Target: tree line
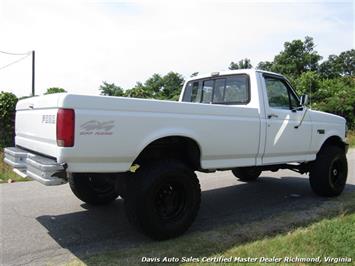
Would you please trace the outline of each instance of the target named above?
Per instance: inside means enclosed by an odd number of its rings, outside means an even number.
[[[163,76],[159,74],[154,74],[143,83],[138,81],[133,88],[125,90],[121,87],[116,85],[113,83],[103,82],[99,89],[102,95],[113,96],[119,96],[141,98],[148,98],[166,100],[178,100],[181,90],[185,80],[182,75],[176,72],[170,72]]]
[[[258,63],[255,68],[268,71],[276,72],[282,74],[288,78],[298,94],[307,94],[311,96],[311,108],[340,115],[347,119],[348,128],[355,129],[355,49],[344,51],[337,55],[329,55],[328,58],[322,61],[322,57],[316,50],[316,45],[311,37],[306,36],[303,40],[293,40],[285,43],[282,51],[275,55],[272,61],[263,61]],[[164,100],[178,100],[184,81],[184,76],[176,72],[170,72],[164,75],[154,74],[144,82],[138,82],[131,88],[125,89],[114,83],[103,81],[99,88],[101,95],[130,97],[159,99]],[[15,106],[18,99],[14,94],[5,92],[0,92],[0,146],[11,144],[13,138],[14,118]],[[240,69],[247,69],[253,67],[251,59],[245,58],[235,62],[233,60],[229,65],[229,70]],[[62,92],[66,92],[65,89],[57,87],[48,88],[45,94]],[[193,72],[190,77],[198,75],[198,72]]]

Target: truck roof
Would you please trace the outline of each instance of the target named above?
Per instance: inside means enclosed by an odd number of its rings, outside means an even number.
[[[257,69],[251,68],[253,69],[242,69],[234,70],[220,71],[202,74],[197,75],[190,78],[187,81],[199,79],[208,78],[214,76],[220,76],[238,74],[248,74],[257,72],[261,73],[265,73],[275,75],[282,76],[281,74],[273,72]]]

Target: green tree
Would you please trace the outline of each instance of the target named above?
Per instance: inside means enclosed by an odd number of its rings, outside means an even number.
[[[315,109],[332,113],[339,115],[344,117],[347,121],[348,127],[354,129],[355,127],[355,79],[352,77],[339,77],[341,78],[326,79],[320,80],[319,88],[314,94],[313,98],[314,104],[311,106]]]
[[[336,55],[329,55],[328,60],[325,61],[320,64],[319,68],[319,72],[323,78],[333,78],[340,77],[341,75],[341,68],[339,64],[338,56]]]
[[[0,94],[0,147],[12,146],[14,145],[15,127],[15,114],[16,104],[18,100],[16,96],[12,93],[2,91]]]
[[[252,68],[252,63],[251,65],[250,59],[246,58],[241,60],[237,63],[236,63],[232,61],[230,64],[229,69],[231,70],[244,69],[248,69]]]
[[[101,84],[99,89],[101,93],[101,95],[110,96],[124,96],[124,92],[122,88],[119,86],[117,86],[113,83],[108,83],[105,81],[103,81],[103,85],[102,86]]]
[[[283,74],[289,77],[295,77],[299,76],[303,73],[309,71],[317,71],[319,66],[318,62],[323,58],[314,50],[315,46],[313,38],[306,36],[304,41],[300,40],[294,40],[290,42],[284,42],[284,50],[275,56],[273,62],[263,62],[259,63],[258,67],[263,68],[271,68],[269,70]]]
[[[154,73],[150,78],[145,81],[144,86],[145,87],[144,90],[146,90],[147,95],[150,95],[150,97],[157,98],[161,94],[161,90],[162,90],[164,86],[164,82],[163,77],[162,77],[158,74]]]
[[[180,74],[176,72],[170,72],[164,76],[163,79],[163,87],[158,98],[163,99],[176,100],[179,98],[183,84],[184,84],[184,79],[181,74]]]
[[[137,82],[135,86],[131,89],[129,89],[125,91],[125,95],[126,97],[143,98],[153,98],[152,92],[147,89],[141,82]]]
[[[355,74],[355,49],[350,49],[352,50],[345,51],[339,54],[339,56],[335,55],[330,55],[327,60],[322,63],[319,68],[319,73],[323,76],[321,77],[330,78],[336,78],[342,76],[354,76]]]
[[[310,95],[310,101],[312,102],[316,100],[315,97],[316,94],[321,85],[321,80],[320,76],[317,72],[313,71],[309,71],[303,73],[299,76],[290,80],[293,86],[296,90],[299,95],[306,94]]]
[[[268,71],[272,71],[273,69],[273,62],[267,61],[262,61],[260,62],[259,62],[256,68],[262,70]]]
[[[46,92],[44,93],[45,95],[57,93],[66,93],[67,91],[62,88],[56,87],[50,87],[52,88],[48,88]]]
[[[355,76],[355,49],[350,49],[352,50],[342,52],[339,56],[339,60],[341,67],[342,75],[349,76]]]
[[[176,100],[179,98],[182,87],[184,81],[183,77],[178,73],[174,72],[170,72],[163,76],[157,74],[153,74],[152,77],[148,78],[144,83],[138,82],[136,84],[132,89],[126,90],[125,95],[126,97],[147,98],[162,99],[171,100]]]

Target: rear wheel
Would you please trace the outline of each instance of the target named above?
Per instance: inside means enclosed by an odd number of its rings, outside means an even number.
[[[118,196],[118,192],[116,191],[114,183],[109,181],[106,177],[100,175],[79,173],[69,175],[69,184],[71,189],[76,196],[81,200],[89,204],[96,205],[106,204],[111,202],[115,200]]]
[[[317,156],[316,160],[312,166],[310,172],[310,184],[312,189],[315,193],[321,196],[338,196],[343,190],[346,184],[347,176],[348,169],[346,156],[344,150],[336,146],[328,146],[321,149]]]
[[[157,240],[162,240],[172,238],[182,234],[188,229],[193,222],[199,210],[201,193],[199,182],[194,172],[182,163],[175,160],[164,160],[164,161],[142,165],[135,174],[128,179],[128,192],[125,199],[126,212],[131,223],[138,227],[141,231],[150,237]]]
[[[241,168],[236,168],[232,170],[233,175],[239,179],[240,181],[247,182],[255,181],[260,175],[262,171],[256,167],[239,167]]]

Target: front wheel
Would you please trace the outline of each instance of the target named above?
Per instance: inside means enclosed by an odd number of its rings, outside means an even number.
[[[81,173],[82,174],[76,173],[77,174],[73,174],[69,175],[68,179],[70,187],[73,193],[81,200],[89,204],[96,205],[100,205],[107,204],[115,200],[119,196],[117,191],[116,191],[114,183],[109,181],[106,177],[100,175]]]
[[[132,174],[128,180],[128,192],[125,199],[125,206],[129,221],[144,233],[155,240],[163,240],[175,237],[185,232],[193,222],[198,212],[200,204],[201,192],[199,182],[194,172],[184,164],[175,160],[165,160],[160,162],[153,162],[142,165],[136,173]]]
[[[256,167],[240,167],[232,170],[233,175],[239,179],[240,181],[247,182],[255,181],[260,175],[262,171]]]
[[[310,171],[310,184],[312,189],[317,195],[330,197],[334,196],[338,196],[343,190],[346,184],[347,176],[348,169],[346,156],[344,150],[336,146],[329,146],[321,149],[321,150],[317,155],[316,161],[313,164]]]

